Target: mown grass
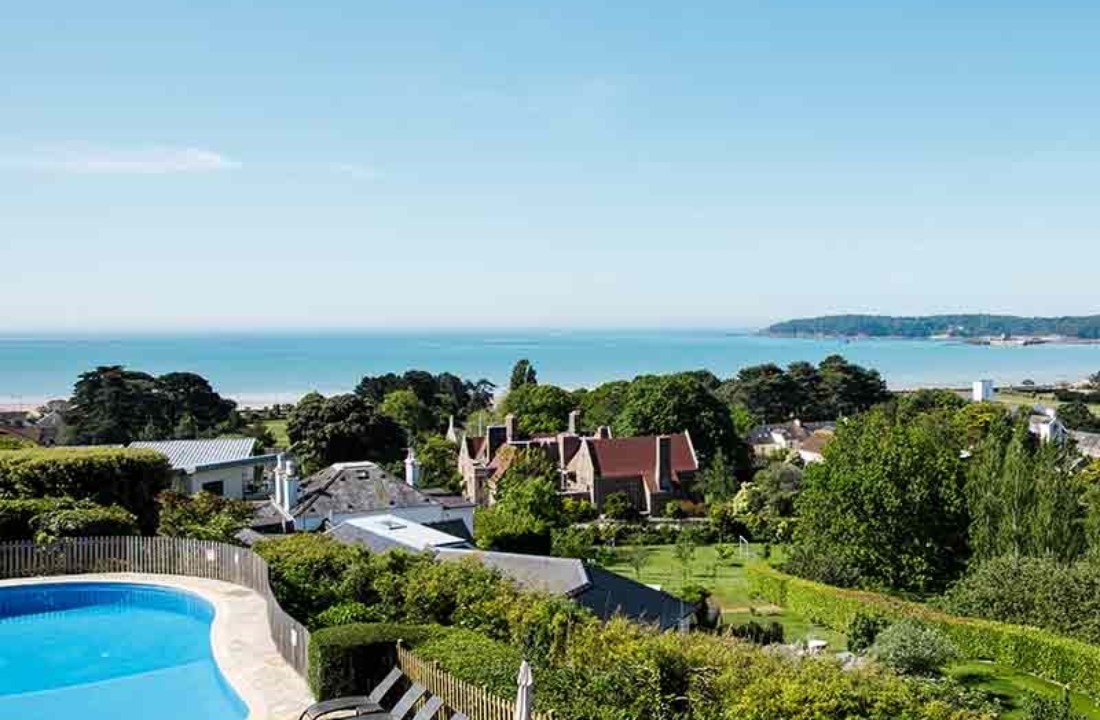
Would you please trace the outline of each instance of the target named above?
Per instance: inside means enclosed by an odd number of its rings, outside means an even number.
[[[281,449],[287,449],[290,445],[290,441],[287,432],[287,420],[283,419],[262,420],[263,425],[272,435],[276,442],[276,446]]]
[[[1024,718],[1023,707],[1024,699],[1028,693],[1038,694],[1053,698],[1061,697],[1063,690],[1061,686],[1009,668],[981,661],[967,661],[954,664],[948,668],[947,674],[967,686],[985,691],[997,697],[1005,709],[1001,717],[1007,720],[1019,720]],[[1070,701],[1074,711],[1088,718],[1100,719],[1100,708],[1087,696],[1077,693],[1070,693]]]

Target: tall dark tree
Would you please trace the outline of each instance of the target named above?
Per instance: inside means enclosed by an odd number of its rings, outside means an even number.
[[[170,427],[177,428],[183,423],[194,430],[186,433],[172,433],[177,437],[193,438],[205,434],[210,434],[221,428],[233,425],[236,407],[236,403],[220,396],[205,378],[194,373],[186,372],[175,372],[159,376],[156,380],[157,392],[163,397],[163,407],[169,415],[166,419]]]
[[[521,432],[528,434],[553,434],[566,429],[569,414],[575,407],[575,402],[571,393],[557,386],[528,384],[511,391],[503,398],[500,411],[516,415]]]
[[[327,398],[317,393],[311,393],[302,398],[289,415],[287,429],[293,451],[308,473],[337,462],[371,460],[381,463],[396,462],[404,456],[408,441],[405,432],[397,422],[379,412],[373,404],[355,394],[339,395]]]
[[[831,417],[841,417],[855,415],[889,399],[885,382],[877,371],[851,363],[841,356],[833,355],[824,359],[818,366],[825,392],[832,399]]]
[[[527,359],[520,359],[513,367],[510,380],[509,390],[513,391],[526,385],[537,385],[537,373],[532,363]]]

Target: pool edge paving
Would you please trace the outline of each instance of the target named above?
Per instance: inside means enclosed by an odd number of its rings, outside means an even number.
[[[194,593],[210,603],[216,609],[211,629],[211,645],[214,658],[221,672],[248,708],[248,720],[293,720],[314,701],[306,683],[280,655],[269,634],[266,603],[260,595],[244,587],[221,581],[183,576],[130,573],[108,573],[65,576],[54,576],[0,580],[0,587],[89,582],[137,583]]]

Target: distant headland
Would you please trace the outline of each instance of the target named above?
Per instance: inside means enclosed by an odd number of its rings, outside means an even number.
[[[1009,344],[1022,345],[1052,342],[1100,342],[1100,315],[1051,317],[1027,317],[1007,315],[973,314],[906,316],[846,314],[789,320],[774,324],[761,331],[768,335],[788,337],[846,337],[937,339],[957,339],[980,344]]]

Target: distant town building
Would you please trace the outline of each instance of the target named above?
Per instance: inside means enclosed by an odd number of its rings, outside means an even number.
[[[836,428],[835,421],[805,422],[796,419],[788,422],[760,425],[749,431],[746,439],[757,457],[765,458],[780,453],[795,451],[807,462],[814,462],[822,459],[822,451],[831,439]]]
[[[1065,442],[1068,436],[1068,430],[1058,418],[1056,409],[1038,407],[1033,409],[1028,419],[1030,432],[1038,437],[1042,442],[1055,442],[1060,444]]]
[[[974,381],[972,387],[972,398],[973,402],[991,402],[994,398],[994,386],[992,380],[985,379]]]

